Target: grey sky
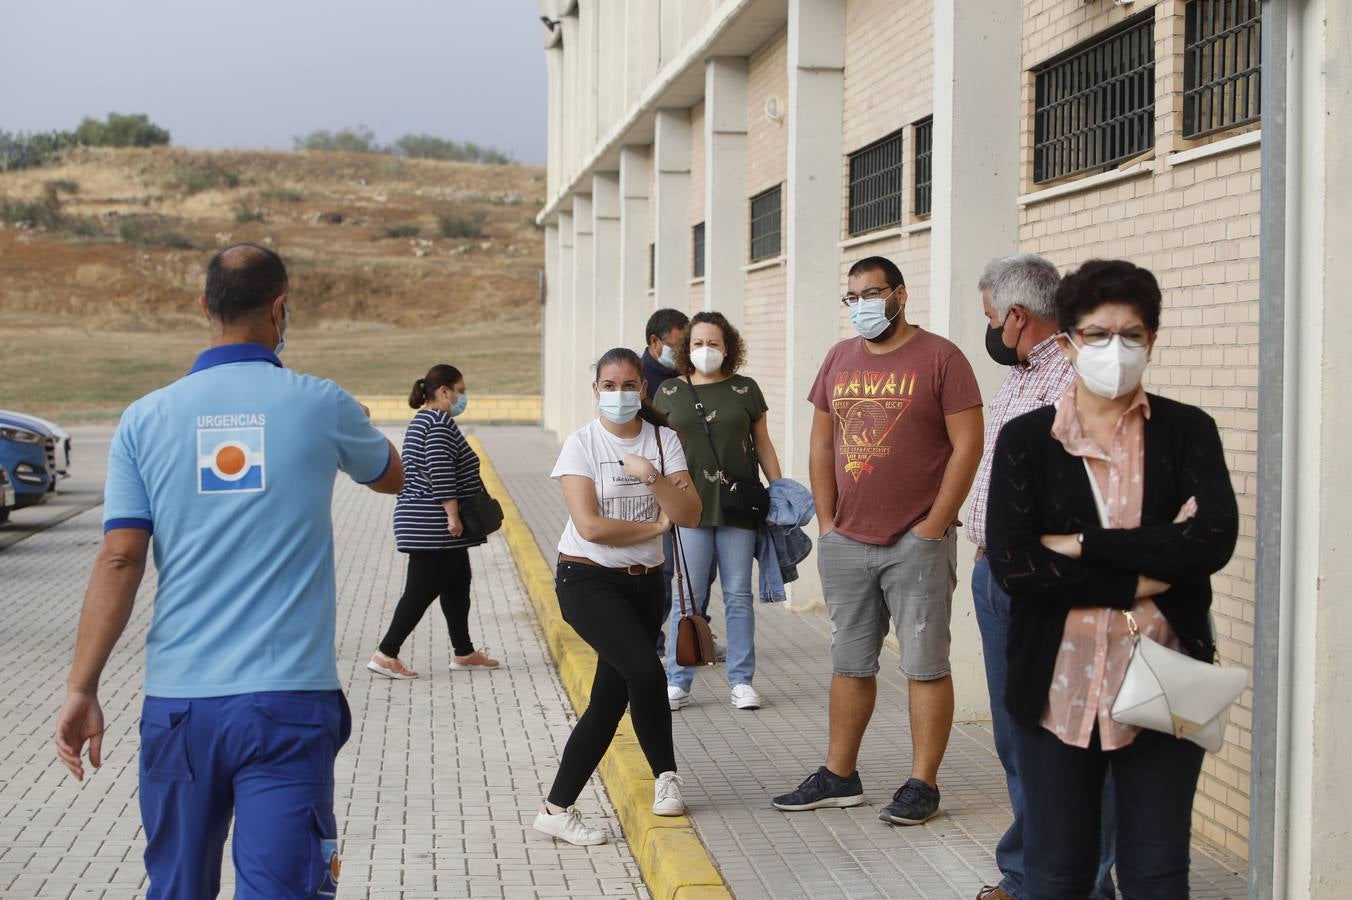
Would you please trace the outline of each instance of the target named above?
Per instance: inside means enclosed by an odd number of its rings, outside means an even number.
[[[543,162],[546,154],[546,75],[537,0],[243,0],[210,4],[195,0],[63,0],[59,2],[5,2],[0,75],[0,129],[11,131],[73,129],[84,115],[145,112],[181,146],[291,148],[293,137],[310,131],[366,124],[385,142],[412,131],[492,145],[525,162]]]

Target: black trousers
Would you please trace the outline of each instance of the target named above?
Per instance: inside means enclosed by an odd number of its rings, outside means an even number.
[[[676,770],[664,668],[652,649],[662,624],[663,592],[660,573],[638,576],[581,564],[559,563],[556,575],[556,588],[562,616],[599,656],[589,704],[568,739],[548,801],[560,807],[572,806],[602,758],[628,705],[636,736],[654,775]]]
[[[1205,752],[1198,745],[1158,732],[1143,729],[1129,746],[1111,751],[1102,751],[1097,725],[1088,749],[1069,746],[1045,728],[1015,723],[1013,730],[1018,768],[1024,791],[1024,896],[1041,900],[1083,900],[1092,893],[1100,858],[1100,806],[1106,772],[1111,769],[1115,794],[1117,823],[1116,870],[1118,888],[1124,900],[1184,900],[1188,899],[1192,804]]]
[[[380,652],[389,657],[397,657],[404,642],[421,620],[431,603],[439,596],[455,656],[466,656],[476,651],[469,634],[468,619],[470,607],[471,567],[467,548],[432,551],[413,551],[409,555],[405,590],[396,607],[391,625],[379,645]]]

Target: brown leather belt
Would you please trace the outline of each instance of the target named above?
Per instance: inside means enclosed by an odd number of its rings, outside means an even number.
[[[604,566],[588,558],[573,556],[566,554],[560,553],[558,559],[560,563],[571,563],[585,565],[617,572],[621,572],[633,576],[641,576],[662,572],[663,566],[646,567],[639,565],[633,565],[626,567],[614,567]]]

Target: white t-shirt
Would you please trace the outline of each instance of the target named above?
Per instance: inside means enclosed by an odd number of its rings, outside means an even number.
[[[686,471],[688,467],[678,436],[674,431],[644,423],[640,435],[632,439],[621,439],[608,432],[598,419],[570,435],[565,442],[551,475],[555,480],[570,475],[586,477],[594,482],[598,509],[601,517],[640,523],[657,521],[660,511],[658,503],[648,486],[624,474],[621,460],[626,453],[635,453],[650,460],[660,473],[667,476]],[[557,547],[560,553],[589,559],[605,567],[622,568],[634,565],[652,567],[661,565],[664,560],[661,537],[656,537],[644,543],[623,547],[594,543],[583,539],[570,517]],[[656,435],[660,429],[666,469],[660,463]]]

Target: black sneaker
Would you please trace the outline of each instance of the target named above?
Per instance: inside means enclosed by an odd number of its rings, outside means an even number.
[[[880,820],[897,825],[920,825],[937,815],[939,811],[940,791],[917,778],[911,778],[897,790],[892,801],[879,815]]]
[[[823,766],[804,780],[794,792],[776,797],[771,801],[774,807],[783,811],[804,811],[827,807],[844,808],[860,805],[864,800],[861,781],[857,771],[847,777],[839,777]]]

